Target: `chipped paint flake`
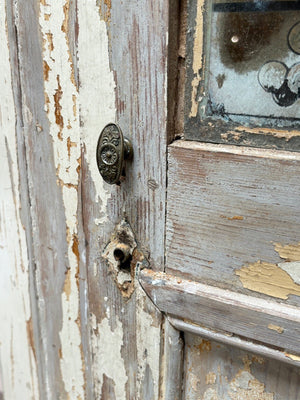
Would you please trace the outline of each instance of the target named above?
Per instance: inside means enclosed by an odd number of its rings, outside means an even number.
[[[285,353],[285,356],[293,360],[293,361],[297,361],[300,362],[300,356],[295,355],[287,353]]]
[[[122,323],[116,319],[115,328],[111,329],[108,318],[104,318],[101,323],[97,323],[96,316],[92,313],[91,318],[92,333],[91,338],[91,344],[93,351],[93,370],[95,378],[98,380],[98,384],[94,386],[95,394],[95,398],[101,398],[102,388],[104,381],[104,375],[113,381],[116,399],[121,400],[126,400],[126,384],[128,379],[121,353],[123,342],[123,330]]]
[[[286,260],[287,261],[299,261],[300,263],[300,242],[296,244],[293,244],[283,245],[279,243],[275,243],[274,248],[275,246],[275,252],[276,250],[281,258]]]
[[[202,65],[203,59],[202,61],[203,47],[203,14],[204,0],[197,0],[197,7],[196,24],[194,41],[193,58],[193,67],[194,77],[192,81],[191,106],[190,117],[196,117],[198,110],[198,101],[197,97],[198,87],[201,79],[200,72]]]
[[[233,135],[235,139],[239,139],[240,135],[244,132],[248,132],[252,134],[263,135],[273,136],[277,138],[283,138],[287,141],[295,137],[299,137],[300,136],[300,132],[296,130],[281,130],[266,128],[259,127],[257,128],[251,128],[243,126],[239,126],[234,129],[234,131],[227,132]]]
[[[62,297],[62,307],[63,315],[62,328],[60,332],[61,346],[61,358],[60,363],[62,376],[66,392],[70,398],[84,398],[84,368],[81,345],[78,276],[79,262],[77,231],[78,188],[80,167],[80,126],[78,117],[77,102],[78,94],[75,82],[72,61],[70,55],[67,32],[68,22],[69,0],[60,0],[54,4],[46,4],[42,2],[40,6],[40,25],[44,43],[43,50],[44,66],[47,65],[46,72],[46,78],[44,82],[45,100],[47,107],[47,113],[50,124],[50,133],[53,139],[54,156],[57,175],[57,183],[61,187],[66,219],[68,251],[67,258],[68,267]]]
[[[92,3],[86,0],[84,0],[78,4],[78,18],[80,27],[79,32],[78,62],[79,66],[81,87],[80,88],[80,105],[82,122],[82,138],[84,145],[85,156],[96,191],[95,197],[95,201],[101,205],[100,214],[96,223],[101,225],[107,221],[107,214],[106,209],[107,203],[110,197],[111,190],[101,177],[98,170],[96,162],[95,151],[100,133],[106,124],[115,121],[115,85],[113,73],[110,68],[109,61],[109,48],[106,24],[99,16],[99,9],[96,2]]]
[[[275,264],[259,261],[256,262],[243,267],[235,272],[239,277],[244,287],[245,288],[274,297],[282,299],[287,299],[290,294],[300,296],[300,244],[283,245],[279,243],[275,243],[274,246],[275,250],[282,259],[286,260],[286,262]]]
[[[284,332],[284,328],[273,324],[269,324],[268,326],[268,330],[269,329],[273,330],[279,333],[283,333]]]
[[[206,379],[205,377],[206,384],[214,384],[216,381],[216,374],[213,372],[208,372],[210,373],[206,374]]]
[[[300,296],[300,285],[296,284],[288,273],[275,264],[258,261],[243,267],[234,273],[239,276],[244,288],[257,292],[269,295],[270,296],[286,300],[290,294]]]

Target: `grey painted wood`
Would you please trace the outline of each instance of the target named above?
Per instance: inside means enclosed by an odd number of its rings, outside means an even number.
[[[284,400],[298,400],[300,397],[300,369],[295,367],[259,356],[253,354],[245,351],[212,341],[187,333],[184,335],[185,343],[185,375],[184,400],[196,400],[200,399],[209,400]]]
[[[293,266],[291,277],[282,270],[292,261],[299,261],[300,257],[298,251],[300,240],[300,209],[299,205],[300,185],[298,177],[300,172],[300,159],[297,153],[280,152],[224,146],[178,141],[169,146],[167,231],[166,248],[167,272],[171,273],[212,285],[252,295],[286,302],[295,305],[299,304],[300,287],[298,282],[299,262]],[[288,255],[280,250],[291,246],[291,253]],[[265,276],[262,270],[264,266],[270,269]],[[286,281],[290,281],[292,289],[286,289],[289,285]]]
[[[137,262],[144,257],[152,264],[163,270],[166,164],[168,17],[168,3],[164,0],[155,3],[135,1],[127,3],[101,1],[97,6],[83,0],[60,2],[53,6],[43,1],[15,2],[7,0],[9,40],[13,70],[18,137],[19,158],[24,194],[22,206],[27,235],[31,268],[34,337],[32,342],[38,358],[41,398],[67,398],[79,392],[89,398],[100,396],[104,399],[116,396],[120,398],[159,398],[160,323],[162,317],[138,286],[130,298],[117,288],[102,253],[117,223],[125,217],[133,228],[138,244],[131,266],[133,274]],[[99,120],[105,123],[103,115],[109,115],[132,140],[134,148],[134,161],[128,166],[126,179],[120,187],[104,185],[99,195],[89,155],[96,150],[90,147],[90,137],[97,138],[103,126],[85,133],[85,128],[94,117],[87,105],[94,82],[91,72],[96,62],[109,65],[109,69],[99,78],[106,81],[113,77],[112,96],[101,85],[93,101],[100,105]],[[109,369],[111,352],[102,342],[119,339],[121,369],[125,383],[122,394],[118,391],[119,380],[104,373],[99,378],[98,357]],[[85,46],[91,33],[93,45],[106,43],[90,66],[86,58],[92,46]],[[69,157],[73,148],[79,149],[82,143],[82,151],[75,161]],[[75,376],[69,376],[68,363],[74,370]],[[103,37],[96,35],[104,26],[106,31]],[[92,23],[85,14],[98,18]],[[73,358],[72,349],[82,353]],[[68,175],[70,169],[76,173],[75,178]],[[74,216],[75,221],[70,232],[70,221]],[[73,379],[85,377],[83,384]],[[71,110],[74,118],[68,122]],[[73,190],[72,194],[65,195],[68,189]],[[79,304],[80,312],[74,316]],[[81,337],[76,336],[79,329]]]
[[[64,221],[64,213],[60,190],[56,183],[56,174],[53,157],[52,143],[49,134],[49,124],[44,109],[44,90],[41,40],[38,23],[39,7],[36,1],[25,2],[20,1],[16,2],[8,0],[6,4],[8,17],[7,21],[13,73],[13,82],[17,120],[17,137],[22,190],[22,213],[26,229],[30,263],[34,336],[33,346],[38,358],[41,398],[55,398],[59,394],[64,399],[64,389],[59,366],[60,362],[59,354],[60,346],[59,332],[61,327],[62,312],[60,298],[56,293],[62,291],[67,266],[65,261],[66,249],[66,229]]]
[[[295,354],[299,354],[300,316],[299,308],[292,306],[277,303],[240,294],[210,286],[158,272],[154,272],[148,269],[143,269],[140,274],[139,278],[141,285],[160,311],[172,316],[199,324],[209,328],[224,331],[230,334],[234,334],[269,345],[274,346]]]
[[[229,335],[228,333],[224,333],[218,332],[214,330],[203,327],[194,323],[187,322],[183,320],[171,317],[168,318],[170,324],[179,331],[188,332],[206,339],[213,341],[222,343],[229,346],[236,347],[245,351],[251,352],[267,358],[274,359],[280,362],[282,362],[298,367],[300,366],[300,358],[296,356],[292,357],[288,353],[257,343],[246,338],[241,338],[235,335]]]
[[[182,400],[183,370],[183,355],[184,343],[181,337],[181,333],[171,325],[167,317],[164,322],[164,341],[162,351],[162,364],[161,368],[162,372],[161,395],[161,398],[165,400]]]
[[[118,289],[106,261],[102,258],[102,254],[116,226],[124,216],[132,228],[138,244],[131,266],[133,275],[138,260],[144,255],[154,267],[163,270],[164,260],[164,227],[166,164],[166,96],[168,10],[168,2],[164,0],[153,2],[145,1],[113,2],[100,1],[100,19],[106,23],[108,41],[109,63],[114,79],[115,86],[113,99],[115,119],[125,135],[131,139],[134,152],[133,161],[126,166],[126,178],[120,186],[103,184],[103,192],[109,195],[96,204],[97,191],[90,173],[88,150],[94,153],[94,149],[83,150],[82,167],[83,224],[87,246],[86,248],[89,313],[94,315],[98,327],[107,321],[111,334],[121,325],[122,331],[121,361],[124,365],[127,381],[123,396],[128,399],[156,399],[158,395],[158,385],[157,372],[152,368],[159,356],[160,326],[160,316],[139,288],[129,297]],[[101,395],[104,399],[108,398],[111,388],[107,384],[102,391],[98,368],[96,364],[92,367],[94,390],[94,396]],[[142,318],[155,328],[157,333],[148,340],[143,332],[151,333],[151,326],[144,328]],[[91,348],[92,358],[96,359],[99,347],[92,343]],[[97,131],[88,133],[97,137],[104,125],[112,121],[106,119]],[[82,26],[82,35],[88,37],[89,26]],[[82,123],[89,122],[89,115],[82,115]],[[103,217],[104,222],[96,225],[95,220]],[[107,363],[111,359],[107,353]],[[79,72],[81,60],[79,53]],[[156,369],[160,369],[157,361]]]

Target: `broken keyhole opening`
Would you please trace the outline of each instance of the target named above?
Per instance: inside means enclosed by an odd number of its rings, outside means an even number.
[[[126,245],[127,244],[120,243],[114,250],[113,254],[115,259],[118,263],[119,268],[123,270],[130,271],[130,266],[132,258],[131,254],[131,250],[130,246]]]

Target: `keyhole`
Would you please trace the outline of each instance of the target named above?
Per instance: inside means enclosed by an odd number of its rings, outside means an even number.
[[[119,268],[123,270],[130,271],[130,266],[132,258],[132,257],[130,253],[130,248],[128,245],[124,244],[119,244],[114,250],[113,254],[115,259],[118,263]]]

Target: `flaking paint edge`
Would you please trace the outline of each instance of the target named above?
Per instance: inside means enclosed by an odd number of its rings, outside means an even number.
[[[61,188],[65,212],[67,235],[66,239],[68,246],[67,259],[68,269],[63,293],[61,295],[63,321],[60,333],[61,346],[60,353],[60,367],[65,390],[70,398],[83,399],[85,394],[84,364],[82,355],[80,325],[78,276],[79,266],[79,256],[76,251],[76,246],[78,231],[77,211],[78,205],[78,191],[80,164],[80,126],[78,116],[78,93],[74,77],[74,71],[71,59],[67,33],[65,28],[68,17],[69,1],[60,0],[54,5],[41,1],[40,8],[40,16],[39,20],[43,39],[43,62],[47,67],[44,84],[46,110],[50,124],[50,133],[53,141],[54,157],[57,174],[57,183]]]
[[[240,269],[235,271],[235,274],[239,276],[244,288],[257,292],[281,299],[287,300],[289,295],[293,295],[300,296],[300,243],[284,245],[275,242],[274,246],[275,250],[281,258],[287,260],[284,262],[275,264],[262,261],[258,261],[244,266]]]
[[[6,26],[6,17],[5,2],[0,2],[0,32],[1,54],[0,70],[2,79],[0,83],[1,91],[0,114],[0,153],[1,167],[0,194],[0,303],[6,306],[0,308],[1,329],[0,334],[0,366],[5,398],[10,399],[24,398],[29,399],[38,399],[38,379],[34,345],[30,329],[31,313],[29,291],[29,266],[25,230],[21,222],[20,209],[19,176],[16,144],[14,102],[12,90],[12,84],[9,53]]]

